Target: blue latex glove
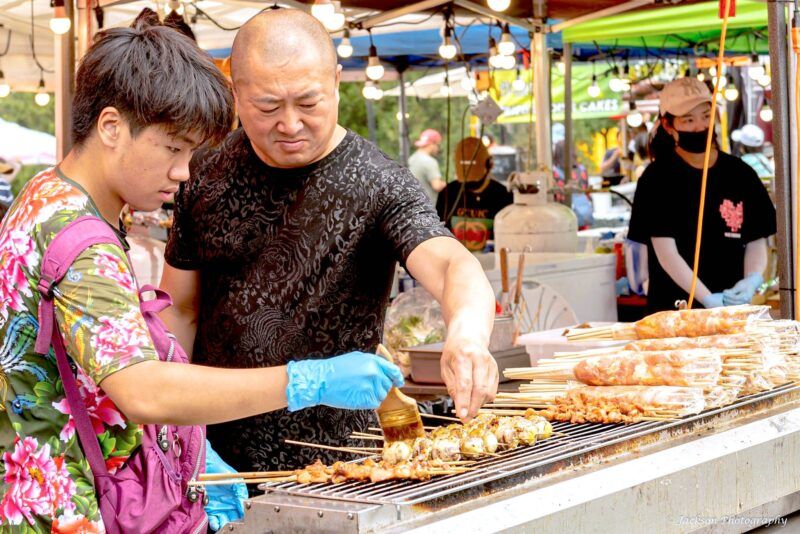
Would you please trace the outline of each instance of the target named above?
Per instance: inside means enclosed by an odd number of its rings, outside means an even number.
[[[238,521],[244,518],[244,510],[243,501],[248,499],[248,492],[244,483],[205,486],[205,492],[208,498],[208,502],[204,508],[208,518],[210,528],[215,532],[229,522]],[[232,473],[237,472],[225,462],[221,458],[212,448],[210,444],[206,439],[206,473]]]
[[[393,386],[401,387],[404,383],[402,373],[397,366],[376,355],[359,352],[353,352],[327,359],[294,361],[287,365],[288,385],[286,390],[289,412],[313,406],[322,405],[346,409],[374,409],[378,407]]]
[[[744,278],[738,282],[730,289],[723,291],[725,305],[737,305],[750,303],[757,290],[763,283],[763,276],[759,273],[755,272],[749,274]]]
[[[705,308],[712,308],[724,306],[724,298],[723,293],[711,293],[706,298],[701,301]]]

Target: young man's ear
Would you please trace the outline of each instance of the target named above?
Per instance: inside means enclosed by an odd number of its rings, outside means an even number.
[[[97,121],[97,131],[100,142],[104,145],[110,148],[114,148],[118,145],[125,123],[123,117],[115,107],[106,107],[101,112]]]

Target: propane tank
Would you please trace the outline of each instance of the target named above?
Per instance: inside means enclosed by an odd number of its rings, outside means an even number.
[[[507,248],[511,252],[567,252],[572,253],[577,251],[578,241],[577,233],[578,223],[575,213],[568,206],[547,201],[549,177],[545,172],[516,172],[509,175],[508,186],[514,193],[514,203],[502,209],[494,219],[495,249]]]

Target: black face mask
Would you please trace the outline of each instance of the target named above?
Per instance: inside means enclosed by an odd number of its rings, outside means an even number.
[[[709,129],[704,129],[706,130],[695,132],[689,132],[677,131],[679,137],[678,138],[677,145],[686,151],[692,153],[704,153],[706,148],[707,138]]]

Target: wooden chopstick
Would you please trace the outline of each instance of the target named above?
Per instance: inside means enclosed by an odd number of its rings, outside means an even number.
[[[284,482],[296,481],[296,476],[292,475],[293,476],[276,477],[258,478],[245,479],[239,478],[233,478],[226,480],[215,480],[211,481],[195,480],[190,481],[188,485],[191,486],[207,486],[228,485],[240,483],[249,484]]]

